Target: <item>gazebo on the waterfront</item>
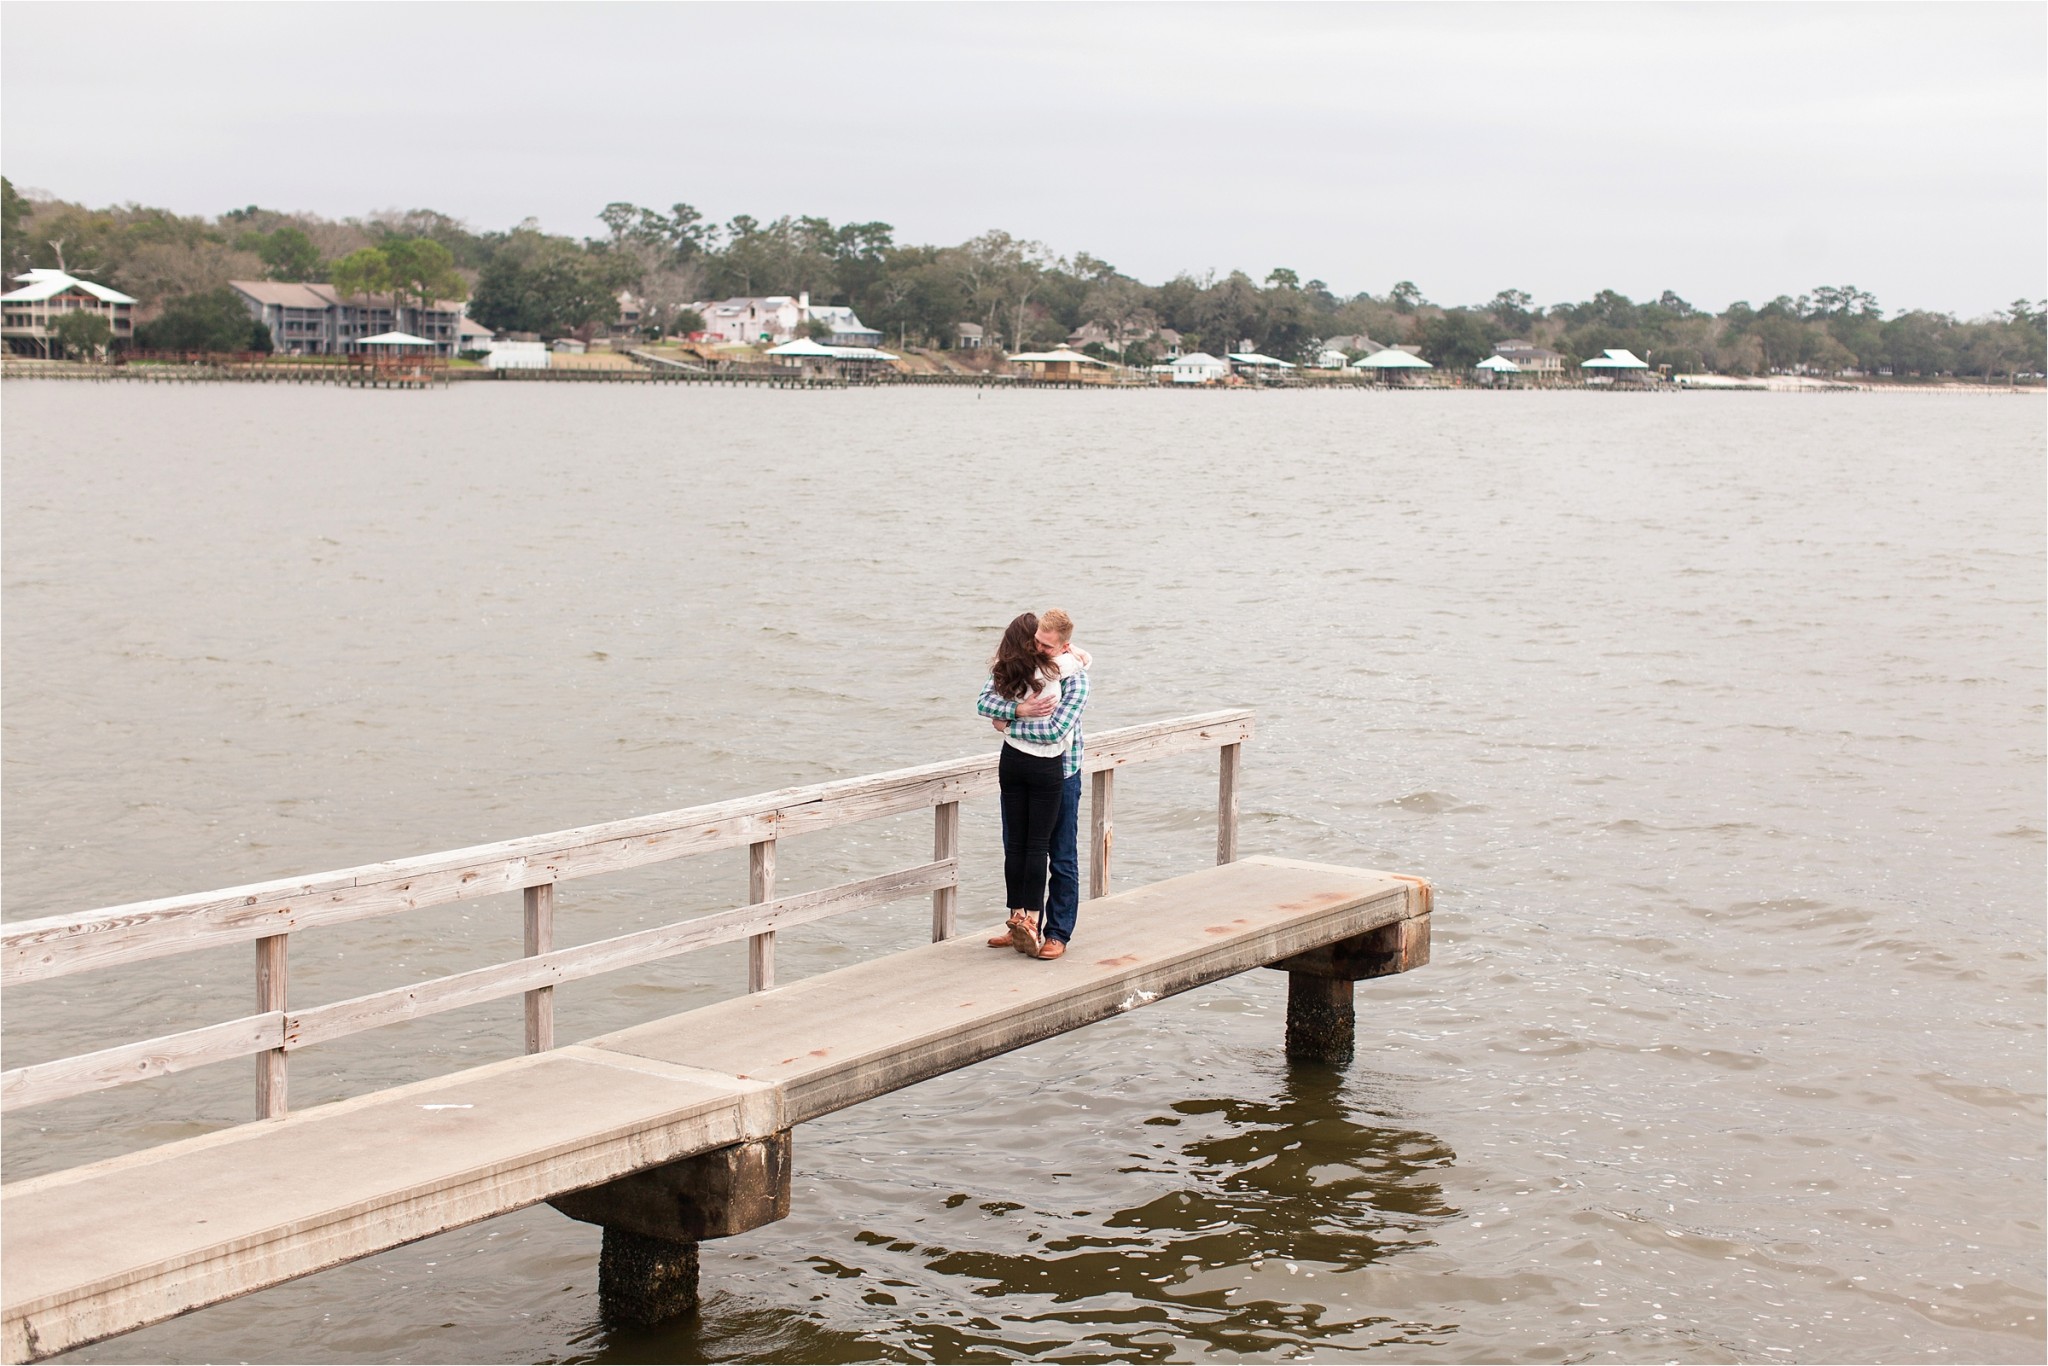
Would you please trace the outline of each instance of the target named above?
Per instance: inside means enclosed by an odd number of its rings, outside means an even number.
[[[1581,372],[1591,372],[1592,376],[1614,381],[1627,380],[1639,380],[1645,377],[1649,367],[1647,362],[1635,356],[1630,350],[1623,348],[1604,349],[1603,355],[1580,362]]]
[[[1262,383],[1268,383],[1299,367],[1294,364],[1276,357],[1253,351],[1227,352],[1225,358],[1234,372]]]
[[[1030,367],[1030,376],[1036,379],[1086,382],[1107,378],[1103,374],[1090,372],[1086,367],[1094,367],[1096,372],[1110,371],[1115,368],[1111,363],[1086,354],[1063,343],[1051,351],[1010,355],[1008,363]]]
[[[1352,368],[1372,373],[1385,383],[1406,383],[1408,376],[1435,369],[1431,363],[1410,352],[1390,347],[1359,360]]]
[[[350,367],[364,380],[379,384],[426,384],[445,370],[445,361],[439,356],[434,342],[408,333],[394,331],[355,340],[349,351]]]
[[[828,373],[846,370],[866,371],[897,359],[894,354],[873,347],[825,345],[806,336],[769,349],[764,353],[777,364],[796,369]]]
[[[393,331],[357,340],[354,345],[358,347],[378,347],[378,354],[404,354],[421,351],[431,352],[435,346],[434,342],[408,333]]]
[[[1476,364],[1473,368],[1485,377],[1487,384],[1498,386],[1512,383],[1509,377],[1522,374],[1521,367],[1501,355],[1496,354]]]

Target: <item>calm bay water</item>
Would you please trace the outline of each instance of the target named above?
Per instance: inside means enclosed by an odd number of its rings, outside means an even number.
[[[1024,606],[1067,605],[1098,660],[1094,728],[1241,703],[1260,710],[1245,774],[1243,849],[1423,874],[1438,884],[1433,965],[1360,988],[1360,1058],[1341,1075],[1283,1062],[1284,978],[1252,973],[799,1129],[793,1217],[704,1250],[702,1319],[669,1333],[612,1333],[596,1319],[597,1230],[538,1208],[76,1352],[90,1361],[1218,1360],[1371,1355],[1389,1360],[2038,1361],[2043,1357],[2044,410],[2036,397],[781,393],[478,385],[429,394],[9,384],[4,421],[4,914],[21,918],[416,853],[950,757],[990,743],[970,707],[996,628]],[[3,1032],[8,1067],[226,1017],[250,999],[249,955],[237,950],[9,991]],[[250,1068],[236,1064],[8,1116],[4,1168],[12,1180],[246,1119]],[[517,953],[517,904],[485,901],[294,939],[294,1001],[331,1000]],[[296,1106],[517,1052],[516,1000],[297,1054]],[[1199,867],[1213,847],[1213,760],[1135,769],[1118,785],[1118,877],[1125,885]],[[737,854],[565,889],[560,938],[572,942],[744,898]],[[561,991],[559,1036],[570,1040],[738,992],[741,954],[724,949]],[[929,823],[903,820],[787,844],[782,883],[812,886],[923,858]],[[796,977],[919,941],[926,909],[915,902],[785,935],[782,973]],[[967,811],[965,918],[995,920],[1000,884],[992,806]]]

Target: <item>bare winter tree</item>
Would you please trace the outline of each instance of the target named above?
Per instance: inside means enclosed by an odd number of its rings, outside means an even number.
[[[1048,269],[1062,269],[1065,264],[1040,242],[1017,240],[1005,231],[992,230],[962,244],[955,259],[970,302],[981,313],[986,333],[997,335],[999,319],[1007,314],[1010,324],[1010,351],[1024,350],[1024,335],[1031,318],[1031,303]]]
[[[1133,339],[1150,334],[1157,326],[1156,316],[1145,304],[1145,290],[1137,282],[1122,276],[1110,275],[1095,285],[1083,301],[1084,320],[1100,324],[1108,334],[1121,363],[1128,343]]]
[[[636,258],[645,255],[652,258],[640,263],[642,270],[632,290],[642,302],[643,317],[659,326],[665,333],[671,330],[678,314],[701,298],[709,274],[702,260],[678,260],[672,252],[637,248],[632,253]]]

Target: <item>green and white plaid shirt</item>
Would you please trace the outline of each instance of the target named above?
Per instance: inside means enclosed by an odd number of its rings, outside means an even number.
[[[1079,723],[1089,695],[1088,671],[1084,671],[1062,678],[1060,700],[1049,715],[1041,718],[1018,718],[1016,703],[999,695],[994,689],[992,677],[984,686],[977,701],[977,711],[986,718],[1010,722],[1009,734],[1027,742],[1053,744],[1063,742],[1071,731],[1072,743],[1065,753],[1063,776],[1070,778],[1081,772],[1083,760],[1083,736]]]

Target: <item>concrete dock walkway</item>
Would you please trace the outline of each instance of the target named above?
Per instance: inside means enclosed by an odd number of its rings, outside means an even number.
[[[1259,966],[1283,966],[1303,992],[1305,1026],[1342,1032],[1331,1048],[1348,1058],[1351,980],[1420,967],[1428,958],[1429,887],[1416,879],[1381,872],[1253,857],[1092,901],[1070,954],[1051,963],[985,947],[979,934],[954,937],[568,1046],[319,1107],[15,1184],[0,1191],[6,1360],[29,1361],[499,1214],[592,1188],[639,1198],[624,1178],[745,1145],[781,1141],[795,1124]],[[787,1210],[787,1161],[778,1173]],[[729,1231],[778,1216],[772,1209]]]

